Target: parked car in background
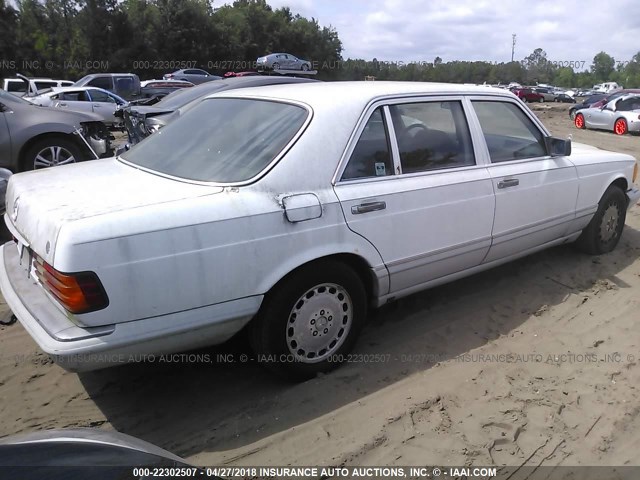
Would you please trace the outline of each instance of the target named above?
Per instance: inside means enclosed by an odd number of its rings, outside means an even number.
[[[253,349],[266,365],[293,378],[307,378],[336,367],[354,345],[370,308],[484,270],[551,246],[574,242],[587,253],[604,254],[616,248],[622,234],[627,209],[639,200],[636,160],[629,155],[604,151],[552,137],[536,116],[510,93],[484,87],[406,82],[318,82],[239,89],[214,94],[194,104],[184,115],[121,156],[52,170],[45,178],[33,172],[11,177],[7,194],[8,215],[5,220],[17,242],[1,246],[0,285],[5,301],[30,335],[61,367],[72,370],[96,369],[144,357],[222,343],[245,327]]]
[[[569,111],[569,115],[572,120],[575,119],[576,112],[586,108],[590,108],[594,104],[604,99],[609,95],[606,94],[597,94],[586,97],[583,102],[571,107]]]
[[[64,80],[58,80],[47,78],[29,78],[18,74],[18,78],[7,78],[3,79],[3,84],[2,88],[6,91],[14,94],[18,96],[31,95],[35,95],[39,92],[54,87],[61,87],[74,85],[72,81]]]
[[[97,87],[114,93],[128,101],[134,100],[141,97],[141,90],[140,79],[136,74],[126,73],[99,73],[97,74],[91,74],[84,77],[73,84],[73,86],[78,86]]]
[[[613,131],[616,135],[624,135],[628,133],[636,133],[640,132],[640,94],[627,94],[609,101],[607,104],[599,108],[589,108],[581,110],[576,113],[574,122],[576,127],[580,129],[588,128]]]
[[[601,84],[594,85],[593,89],[595,92],[604,93],[612,93],[623,89],[623,87],[615,82],[605,82]]]
[[[157,131],[171,121],[179,117],[182,110],[188,107],[193,102],[203,98],[210,94],[235,89],[270,85],[318,82],[312,79],[276,76],[265,76],[259,75],[226,79],[201,85],[171,94],[158,103],[152,106],[142,106],[132,105],[123,109],[124,123],[128,133],[130,145],[134,145],[149,135]]]
[[[545,87],[536,87],[531,90],[543,96],[544,101],[550,102],[555,101],[556,98],[558,94],[553,89]]]
[[[86,112],[91,112],[99,116],[101,120],[108,126],[117,127],[122,125],[122,118],[114,116],[117,110],[127,104],[127,101],[112,92],[100,88],[92,87],[55,87],[46,92],[34,97],[25,97],[25,99],[37,105]]]
[[[554,102],[563,103],[576,103],[576,102],[575,98],[565,93],[558,93],[555,97]]]
[[[138,104],[151,105],[156,103],[169,94],[184,88],[189,88],[195,86],[192,82],[180,80],[164,79],[160,80],[149,80],[141,82],[141,99],[136,101]]]
[[[78,112],[37,106],[23,99],[0,90],[0,167],[6,167],[14,172],[31,170],[92,159],[112,154],[109,131],[98,115],[86,112]]]
[[[604,106],[611,101],[624,95],[629,94],[640,94],[640,89],[626,89],[622,90],[607,94],[599,100],[591,105],[592,108],[599,108]]]
[[[512,94],[513,93],[524,102],[544,102],[544,98],[541,94],[536,92],[529,88],[517,88],[512,90]]]
[[[297,70],[306,71],[311,70],[311,62],[297,58],[293,55],[286,53],[274,53],[257,58],[257,66],[259,70],[263,69],[278,70]]]
[[[223,77],[211,74],[205,70],[193,68],[191,69],[183,69],[164,75],[163,79],[173,79],[177,80],[188,81],[196,85],[214,80],[218,80]]]

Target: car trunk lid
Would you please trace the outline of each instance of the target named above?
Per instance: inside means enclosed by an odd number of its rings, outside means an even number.
[[[123,210],[218,193],[222,191],[221,187],[198,185],[170,179],[149,173],[111,158],[13,175],[8,186],[6,201],[7,219],[33,250],[52,265],[58,233],[64,223]]]

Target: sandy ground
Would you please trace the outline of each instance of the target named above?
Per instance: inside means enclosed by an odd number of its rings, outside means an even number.
[[[266,373],[256,362],[237,362],[241,354],[250,354],[240,339],[222,348],[205,350],[200,356],[234,355],[235,363],[176,362],[135,365],[78,375],[65,372],[44,356],[19,324],[0,328],[0,436],[41,429],[82,426],[114,429],[155,443],[201,465],[416,465],[435,464],[558,465],[640,465],[640,314],[640,206],[630,211],[622,241],[614,253],[597,258],[579,254],[570,247],[555,248],[505,266],[413,296],[377,311],[364,331],[351,362],[332,373],[301,384],[287,384]],[[640,137],[619,138],[610,133],[575,130],[567,116],[568,105],[545,105],[533,107],[544,122],[558,137],[572,133],[574,140],[640,156]],[[0,318],[8,318],[7,306],[1,304]]]

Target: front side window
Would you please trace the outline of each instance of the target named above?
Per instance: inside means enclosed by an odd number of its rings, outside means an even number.
[[[390,110],[398,145],[403,173],[413,173],[426,171],[475,165],[475,161],[470,133],[462,105],[460,101],[436,101],[434,102],[415,103],[390,106]]]
[[[109,95],[102,91],[98,90],[92,90],[91,89],[90,94],[92,101],[97,102],[111,103],[115,103],[115,100],[109,96]]]
[[[198,103],[177,121],[171,123],[149,137],[121,156],[124,160],[163,174],[194,181],[226,183],[242,182],[253,178],[265,169],[291,141],[303,126],[309,114],[305,108],[291,104],[265,100],[224,98],[210,98]]]
[[[393,163],[389,146],[389,140],[387,131],[382,112],[382,107],[378,107],[373,113],[367,122],[353,151],[342,176],[343,180],[355,179],[393,175]]]
[[[476,113],[480,123],[492,162],[494,163],[546,156],[547,154],[543,134],[528,116],[514,103],[499,101],[472,101]]]
[[[64,92],[60,94],[60,100],[69,101],[79,101],[86,102],[90,101],[86,92],[82,90],[80,91],[72,91]]]

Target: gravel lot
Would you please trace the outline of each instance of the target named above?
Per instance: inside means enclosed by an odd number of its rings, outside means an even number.
[[[597,258],[575,252],[570,246],[560,247],[408,298],[375,313],[360,339],[351,363],[330,374],[294,386],[268,375],[255,361],[237,362],[241,354],[251,355],[239,340],[221,348],[201,351],[196,362],[153,362],[78,375],[65,372],[41,353],[20,324],[0,328],[0,436],[40,429],[87,426],[116,430],[145,439],[201,465],[423,465],[427,464],[640,465],[640,336],[640,260],[640,207],[634,207],[627,216],[627,227],[616,252]],[[567,115],[568,105],[544,104],[532,107],[556,136],[573,135],[573,140],[640,156],[640,138],[575,129]],[[205,362],[222,354],[234,355],[235,363]],[[2,303],[0,317],[7,318],[10,313]]]

